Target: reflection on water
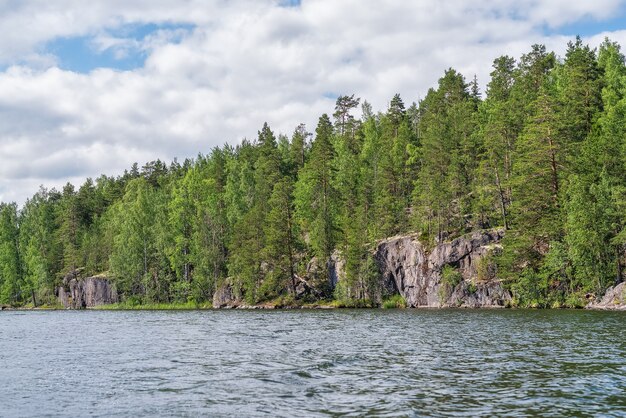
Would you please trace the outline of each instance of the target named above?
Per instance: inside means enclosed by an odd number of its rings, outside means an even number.
[[[626,313],[577,311],[371,310],[340,310],[332,311],[282,311],[114,312],[108,311],[0,312],[0,416],[196,416],[200,414],[215,416],[291,416],[359,415],[388,416],[426,415],[451,416],[555,416],[588,415],[625,416],[626,407]]]

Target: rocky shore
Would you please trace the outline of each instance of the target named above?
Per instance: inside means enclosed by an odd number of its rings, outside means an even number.
[[[504,230],[484,230],[465,235],[430,247],[421,242],[416,235],[397,236],[378,242],[372,254],[379,272],[377,288],[379,293],[369,296],[373,306],[380,306],[389,298],[400,297],[404,306],[411,308],[501,308],[510,306],[512,296],[495,274],[489,256],[500,251]],[[216,309],[330,309],[344,306],[340,302],[327,300],[334,290],[346,277],[345,262],[337,250],[329,261],[329,270],[315,258],[308,263],[305,274],[297,277],[296,298],[291,300],[282,300],[251,305],[245,302],[241,291],[237,291],[228,281],[217,288],[213,296],[212,306]],[[81,271],[77,270],[66,275],[56,291],[59,303],[66,309],[78,309],[93,308],[118,302],[118,296],[113,282],[104,276],[82,277]],[[603,297],[592,300],[585,308],[604,310],[626,310],[626,282],[608,289]],[[445,276],[451,272],[453,280]]]
[[[485,256],[500,249],[500,241],[505,234],[501,229],[473,233],[429,248],[420,242],[416,235],[398,236],[379,242],[373,255],[379,270],[379,299],[400,295],[406,303],[406,307],[426,307],[430,308],[453,307],[494,308],[507,306],[511,299],[511,295],[496,278],[486,274],[480,275],[481,271],[489,271],[489,266],[479,264],[488,262]],[[301,295],[320,295],[333,290],[345,277],[345,264],[339,253],[335,252],[330,261],[330,278],[320,280],[319,274],[320,268],[319,263],[314,258],[308,265],[306,277],[299,278],[297,290]],[[275,306],[266,304],[248,306],[242,301],[241,292],[237,292],[229,282],[217,288],[213,298],[213,308],[244,308],[263,309]],[[458,275],[458,283],[450,284],[442,281],[442,272],[447,265]]]
[[[586,309],[606,310],[619,310],[626,311],[626,282],[623,282],[615,286],[608,288],[603,297],[596,301],[589,303],[586,307]]]

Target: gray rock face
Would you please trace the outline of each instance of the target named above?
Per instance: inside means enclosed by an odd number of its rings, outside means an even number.
[[[113,286],[108,278],[101,276],[96,276],[84,278],[79,278],[80,272],[73,272],[65,276],[62,286],[57,289],[57,293],[59,301],[65,308],[78,309],[83,309],[107,304],[116,303],[118,300],[118,296],[114,286]]]
[[[413,235],[390,238],[379,243],[374,253],[374,257],[381,273],[380,282],[381,294],[386,296],[398,293],[403,296],[409,307],[503,307],[511,298],[511,294],[496,280],[477,282],[479,260],[491,251],[498,248],[504,234],[502,230],[476,232],[450,241],[438,244],[432,249],[428,249]],[[329,262],[328,269],[315,256],[307,265],[305,277],[297,277],[296,296],[301,299],[306,298],[320,299],[332,296],[332,292],[338,283],[345,279],[345,262],[338,251],[334,251]],[[217,289],[213,297],[213,308],[234,308],[243,306],[230,284],[226,283]],[[441,273],[446,264],[456,268],[462,276],[461,282],[452,289],[446,289],[441,282]]]
[[[307,265],[305,277],[297,277],[298,281],[296,288],[296,294],[298,297],[311,296],[319,299],[325,297],[331,297],[333,290],[339,281],[345,278],[345,261],[340,255],[339,251],[335,250],[326,265],[316,257],[312,258]]]
[[[613,287],[609,287],[600,301],[590,303],[587,307],[589,309],[616,310],[626,310],[626,282],[623,282]]]
[[[241,301],[235,296],[232,286],[228,283],[224,283],[224,284],[218,287],[213,295],[213,299],[212,304],[213,308],[234,308],[240,305]]]
[[[60,286],[57,290],[57,295],[59,303],[65,308],[67,309],[71,307],[71,303],[69,291],[66,291],[64,286]]]
[[[441,243],[429,250],[414,236],[393,237],[378,244],[375,254],[375,258],[382,274],[382,286],[385,294],[400,293],[410,307],[430,307],[453,306],[488,307],[502,306],[510,299],[510,295],[497,280],[470,286],[469,282],[476,280],[478,261],[490,251],[498,247],[504,234],[502,230],[476,232],[447,242]],[[464,280],[450,292],[441,292],[441,273],[446,264],[456,268],[461,274]]]
[[[504,307],[511,299],[511,295],[507,290],[503,288],[500,282],[494,281],[475,284],[472,289],[470,282],[464,281],[457,286],[449,297],[446,297],[444,302],[441,305],[445,307],[482,308],[497,308]]]

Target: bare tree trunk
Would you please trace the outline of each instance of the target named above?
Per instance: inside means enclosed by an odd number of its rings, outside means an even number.
[[[505,230],[508,230],[508,223],[507,218],[505,201],[504,192],[501,186],[501,183],[499,173],[497,168],[495,168],[495,174],[498,191],[500,200],[501,210],[504,226]]]

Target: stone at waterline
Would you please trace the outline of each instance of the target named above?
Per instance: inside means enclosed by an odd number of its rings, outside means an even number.
[[[213,308],[234,308],[240,305],[241,301],[234,293],[232,285],[227,282],[219,286],[216,290],[213,295],[213,299],[212,304]]]
[[[617,310],[626,310],[626,282],[623,282],[613,287],[609,287],[606,291],[604,295],[600,300],[594,301],[587,305],[588,309]]]

